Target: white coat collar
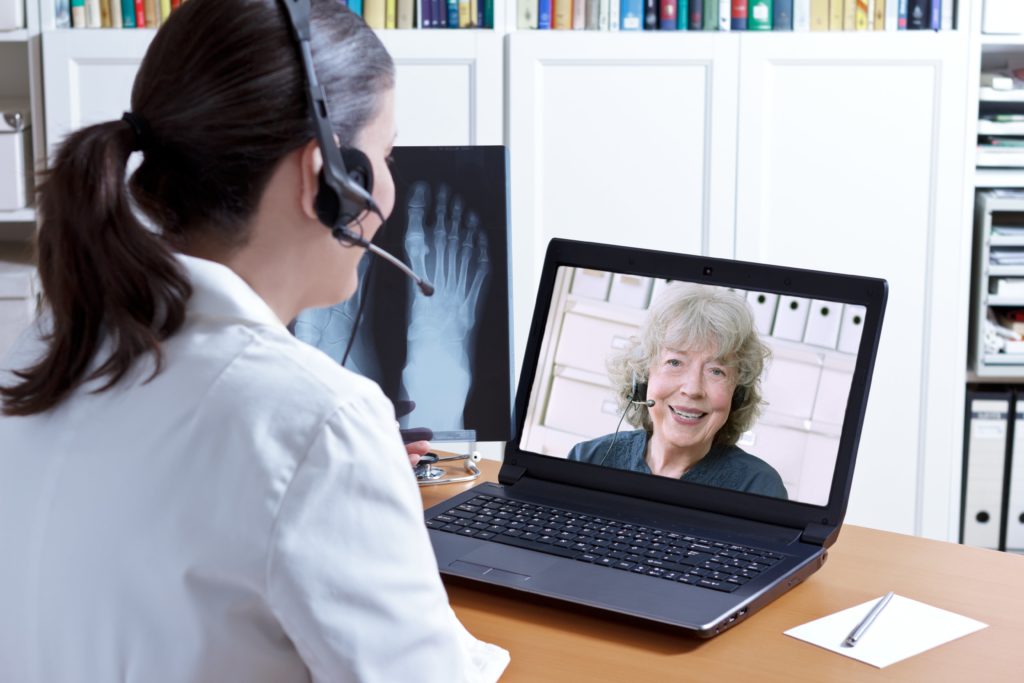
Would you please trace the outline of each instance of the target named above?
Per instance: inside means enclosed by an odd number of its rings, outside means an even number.
[[[235,272],[223,264],[178,253],[175,255],[187,274],[193,290],[187,306],[190,315],[200,315],[221,319],[230,319],[277,327],[284,327],[284,325],[265,301]]]

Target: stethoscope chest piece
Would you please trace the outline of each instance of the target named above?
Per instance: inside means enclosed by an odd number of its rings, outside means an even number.
[[[428,453],[422,456],[420,460],[414,468],[414,472],[419,485],[423,486],[453,483],[463,483],[475,480],[480,476],[480,471],[476,464],[481,458],[480,454],[475,451],[471,454],[466,454],[442,457],[434,453]],[[463,460],[467,474],[460,476],[449,476],[448,471],[441,467],[433,466],[439,462],[451,462]]]

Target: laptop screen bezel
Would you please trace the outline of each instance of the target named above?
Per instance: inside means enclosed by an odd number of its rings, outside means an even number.
[[[888,288],[886,280],[771,265],[561,239],[554,239],[548,244],[515,400],[515,437],[507,443],[499,481],[510,482],[522,476],[802,529],[815,525],[837,529],[845,516],[874,363],[879,342]],[[662,278],[862,306],[866,309],[827,505],[823,506],[779,499],[558,458],[522,450],[521,444],[529,402],[535,379],[558,270],[563,267],[582,268],[655,278]]]

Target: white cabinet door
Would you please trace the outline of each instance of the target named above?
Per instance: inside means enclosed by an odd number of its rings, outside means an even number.
[[[543,256],[550,238],[561,237],[671,251],[720,255],[730,255],[734,204],[738,35],[702,33],[684,36],[596,32],[566,32],[558,37],[539,32],[518,32],[508,36],[508,141],[511,151],[511,198],[514,296],[517,358],[522,357]]]
[[[945,510],[931,509],[941,519],[952,512],[949,477],[959,459],[963,385],[964,341],[967,336],[964,293],[969,290],[969,255],[960,249],[963,208],[966,37],[960,32],[915,34],[793,34],[780,41],[773,35],[744,35],[741,48],[735,254],[736,258],[886,278],[890,291],[847,521],[905,533],[920,532],[924,506],[945,506]],[[926,469],[937,473],[931,486]]]
[[[491,32],[466,31],[445,33],[412,31],[382,31],[381,37],[396,63],[396,122],[399,135],[397,143],[407,145],[445,145],[502,144],[503,70],[501,37]],[[155,30],[122,31],[52,31],[44,33],[43,48],[47,144],[51,152],[66,134],[83,126],[120,117],[130,106],[130,93],[136,73]]]

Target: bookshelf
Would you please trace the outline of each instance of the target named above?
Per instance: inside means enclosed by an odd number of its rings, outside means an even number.
[[[1024,171],[975,173],[973,130],[978,91],[980,1],[959,2],[958,30],[938,32],[678,32],[516,31],[516,2],[495,2],[495,29],[380,31],[396,62],[399,145],[506,144],[509,148],[516,350],[521,357],[546,241],[557,236],[886,277],[892,286],[848,519],[852,523],[946,539],[956,538],[959,506],[955,496],[961,459],[964,368],[969,330],[972,202],[976,183],[1015,182],[1024,187]],[[133,78],[153,30],[56,29],[50,0],[29,0],[36,17],[23,43],[37,45],[39,69],[17,68],[22,88],[38,94],[36,159],[40,163],[67,132],[88,123],[121,117]]]

